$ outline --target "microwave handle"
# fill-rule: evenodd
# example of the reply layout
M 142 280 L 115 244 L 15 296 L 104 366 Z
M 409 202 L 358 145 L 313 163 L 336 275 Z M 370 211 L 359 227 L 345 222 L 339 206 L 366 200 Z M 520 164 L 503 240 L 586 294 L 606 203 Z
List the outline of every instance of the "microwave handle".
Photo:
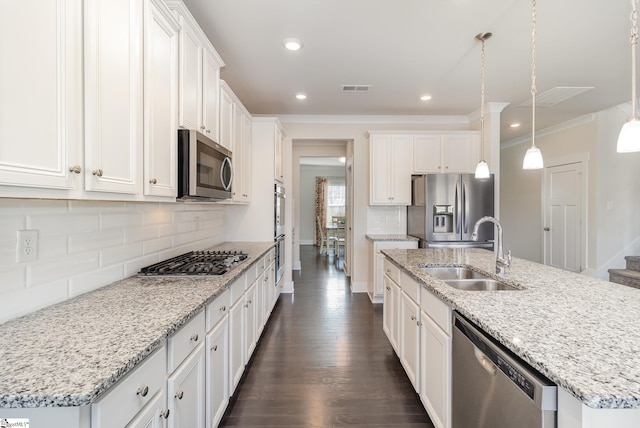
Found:
M 225 190 L 227 191 L 231 190 L 231 188 L 233 180 L 233 168 L 230 157 L 225 157 L 220 170 L 220 176 L 221 182 Z M 225 185 L 224 178 L 225 164 L 228 164 L 230 175 L 229 183 Z

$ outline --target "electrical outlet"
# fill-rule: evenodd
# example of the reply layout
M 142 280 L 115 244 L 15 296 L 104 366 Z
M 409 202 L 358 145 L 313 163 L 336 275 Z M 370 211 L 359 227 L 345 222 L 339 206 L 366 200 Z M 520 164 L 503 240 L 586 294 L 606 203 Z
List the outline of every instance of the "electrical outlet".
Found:
M 18 263 L 36 261 L 38 256 L 38 230 L 17 230 L 16 261 Z

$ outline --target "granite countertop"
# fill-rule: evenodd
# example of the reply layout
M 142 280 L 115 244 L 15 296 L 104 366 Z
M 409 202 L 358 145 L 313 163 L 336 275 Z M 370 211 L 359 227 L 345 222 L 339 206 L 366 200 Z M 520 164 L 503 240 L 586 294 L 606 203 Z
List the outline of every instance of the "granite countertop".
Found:
M 85 405 L 92 402 L 156 349 L 162 346 L 167 338 L 186 323 L 274 246 L 274 242 L 264 243 L 226 243 L 213 248 L 217 250 L 242 250 L 250 256 L 226 275 L 203 277 L 131 277 L 0 325 L 0 407 L 48 407 Z
M 526 289 L 515 291 L 464 291 L 455 289 L 427 274 L 419 268 L 419 264 L 465 266 L 490 274 L 495 271 L 494 252 L 478 249 L 425 249 L 403 250 L 382 250 L 393 262 L 429 289 L 537 370 L 591 408 L 640 408 L 640 329 L 637 324 L 640 311 L 640 290 L 516 258 L 506 272 L 503 281 Z
M 413 236 L 402 234 L 367 234 L 365 237 L 371 241 L 418 241 L 419 239 Z

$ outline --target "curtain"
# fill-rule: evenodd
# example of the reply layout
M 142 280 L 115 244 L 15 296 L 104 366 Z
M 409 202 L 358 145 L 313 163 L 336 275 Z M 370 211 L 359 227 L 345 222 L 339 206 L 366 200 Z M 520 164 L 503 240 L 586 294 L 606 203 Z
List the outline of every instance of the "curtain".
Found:
M 315 196 L 315 211 L 316 219 L 319 219 L 320 224 L 326 224 L 326 197 L 328 181 L 327 177 L 316 177 Z M 321 232 L 318 228 L 316 223 L 316 228 L 315 241 L 317 246 L 320 246 L 321 242 Z

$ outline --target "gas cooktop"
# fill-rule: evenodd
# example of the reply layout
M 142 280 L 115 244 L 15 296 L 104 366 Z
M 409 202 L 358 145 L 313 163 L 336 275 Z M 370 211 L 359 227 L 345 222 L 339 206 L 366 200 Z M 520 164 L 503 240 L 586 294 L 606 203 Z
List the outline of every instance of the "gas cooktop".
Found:
M 223 275 L 232 269 L 241 262 L 247 259 L 248 255 L 240 251 L 193 251 L 143 268 L 138 273 L 139 276 L 190 276 L 213 275 Z

